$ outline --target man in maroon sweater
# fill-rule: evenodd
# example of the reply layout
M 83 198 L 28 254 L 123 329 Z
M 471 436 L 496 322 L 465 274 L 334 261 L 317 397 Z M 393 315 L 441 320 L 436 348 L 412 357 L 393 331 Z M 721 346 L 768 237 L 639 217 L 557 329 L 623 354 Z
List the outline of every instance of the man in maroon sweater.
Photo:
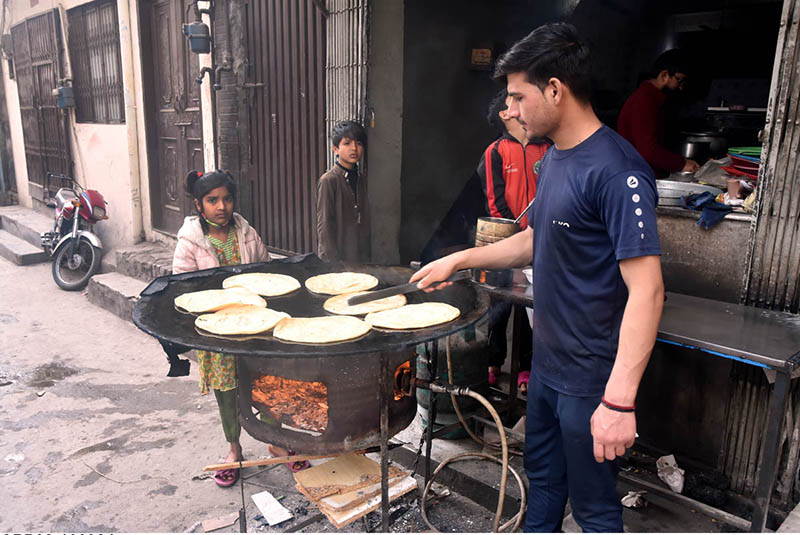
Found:
M 664 178 L 672 172 L 683 171 L 693 172 L 699 168 L 698 163 L 666 149 L 664 145 L 664 121 L 662 108 L 669 92 L 682 90 L 687 76 L 686 61 L 680 50 L 674 49 L 663 53 L 656 61 L 653 69 L 654 77 L 642 82 L 640 86 L 628 99 L 623 106 L 618 118 L 617 131 L 629 141 L 652 167 L 657 178 Z

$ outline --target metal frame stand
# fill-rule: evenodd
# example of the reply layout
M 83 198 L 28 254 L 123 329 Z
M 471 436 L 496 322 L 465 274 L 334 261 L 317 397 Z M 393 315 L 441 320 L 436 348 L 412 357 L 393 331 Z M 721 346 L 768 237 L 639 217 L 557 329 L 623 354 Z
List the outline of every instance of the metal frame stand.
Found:
M 425 465 L 425 484 L 427 485 L 431 476 L 431 469 L 430 471 L 432 443 L 434 432 L 434 424 L 436 420 L 437 412 L 437 395 L 431 391 L 428 415 L 428 422 L 425 430 L 426 436 L 425 440 L 426 444 Z M 434 382 L 438 376 L 438 339 L 430 343 L 428 348 L 429 360 L 429 375 Z
M 756 475 L 756 492 L 750 532 L 761 532 L 765 530 L 772 490 L 776 476 L 781 432 L 789 396 L 791 376 L 793 370 L 800 358 L 800 353 L 791 359 L 786 368 L 778 370 L 768 408 L 766 437 L 762 459 Z
M 388 478 L 388 444 L 389 434 L 388 411 L 389 398 L 388 385 L 388 360 L 386 354 L 382 352 L 381 357 L 381 375 L 380 398 L 380 438 L 381 460 L 381 525 L 383 533 L 389 533 L 389 501 Z

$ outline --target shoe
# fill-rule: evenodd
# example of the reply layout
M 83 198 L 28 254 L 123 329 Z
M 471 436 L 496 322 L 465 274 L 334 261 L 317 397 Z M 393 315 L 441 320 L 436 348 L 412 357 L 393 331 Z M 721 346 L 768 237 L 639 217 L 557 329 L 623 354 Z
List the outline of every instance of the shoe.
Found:
M 308 460 L 304 460 L 300 461 L 296 461 L 284 463 L 291 472 L 298 472 L 310 468 L 311 464 Z M 271 455 L 278 457 L 284 456 L 278 454 L 271 445 L 267 447 Z M 287 456 L 298 455 L 295 451 L 291 450 L 287 450 Z
M 492 371 L 488 371 L 488 382 L 489 386 L 495 386 L 497 383 L 497 377 Z
M 488 373 L 488 382 L 489 386 L 495 386 L 501 373 L 499 367 L 495 366 L 489 366 Z M 492 367 L 497 370 L 497 372 L 493 371 Z
M 221 487 L 229 487 L 233 485 L 238 481 L 239 475 L 239 469 L 226 469 L 224 470 L 220 470 L 215 472 L 214 479 L 216 484 Z
M 527 389 L 530 378 L 530 371 L 521 371 L 518 373 L 517 384 L 518 390 L 521 394 L 526 395 L 527 393 Z

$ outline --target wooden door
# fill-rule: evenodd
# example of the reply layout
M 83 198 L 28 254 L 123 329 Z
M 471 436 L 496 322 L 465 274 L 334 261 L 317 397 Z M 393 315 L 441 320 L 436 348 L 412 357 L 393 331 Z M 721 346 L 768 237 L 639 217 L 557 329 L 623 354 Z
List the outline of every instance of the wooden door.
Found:
M 72 175 L 72 162 L 68 132 L 68 119 L 66 113 L 57 107 L 52 91 L 63 77 L 62 48 L 59 13 L 56 9 L 17 24 L 11 30 L 21 115 L 30 195 L 37 200 L 46 201 L 52 194 L 47 191 L 46 172 Z
M 181 31 L 191 0 L 147 0 L 142 3 L 142 28 L 143 64 L 148 135 L 148 151 L 152 221 L 154 228 L 174 235 L 182 224 L 184 217 L 192 213 L 193 205 L 190 196 L 185 192 L 184 179 L 189 169 L 204 170 L 200 100 L 200 85 L 194 81 L 199 75 L 199 58 L 190 52 L 188 42 Z

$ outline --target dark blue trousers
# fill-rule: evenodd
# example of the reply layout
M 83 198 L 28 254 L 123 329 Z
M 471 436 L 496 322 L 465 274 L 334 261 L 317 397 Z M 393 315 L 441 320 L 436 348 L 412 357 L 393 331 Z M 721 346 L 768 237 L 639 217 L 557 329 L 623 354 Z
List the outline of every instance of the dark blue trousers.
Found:
M 525 528 L 525 532 L 560 532 L 566 504 L 569 498 L 575 520 L 585 532 L 623 532 L 622 507 L 616 491 L 617 462 L 598 463 L 594 460 L 590 420 L 600 401 L 600 397 L 578 397 L 562 394 L 543 384 L 531 374 L 527 397 L 527 417 L 524 465 L 530 485 Z

